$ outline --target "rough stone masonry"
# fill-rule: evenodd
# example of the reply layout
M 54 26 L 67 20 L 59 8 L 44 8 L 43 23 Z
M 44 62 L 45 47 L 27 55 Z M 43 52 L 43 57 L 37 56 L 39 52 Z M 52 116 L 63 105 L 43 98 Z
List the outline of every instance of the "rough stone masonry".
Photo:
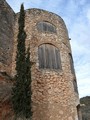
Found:
M 72 54 L 69 39 L 68 32 L 65 24 L 62 18 L 59 16 L 53 13 L 44 10 L 36 9 L 29 9 L 25 11 L 25 30 L 27 35 L 26 42 L 26 46 L 27 48 L 30 44 L 31 61 L 33 64 L 31 69 L 32 79 L 32 111 L 33 113 L 32 120 L 81 120 L 80 107 L 79 97 L 77 87 L 77 83 L 74 68 Z M 15 62 L 17 46 L 18 23 L 18 21 L 19 13 L 15 14 L 11 7 L 7 4 L 5 0 L 0 0 L 0 53 L 0 72 L 5 72 L 10 75 L 13 76 L 15 75 Z

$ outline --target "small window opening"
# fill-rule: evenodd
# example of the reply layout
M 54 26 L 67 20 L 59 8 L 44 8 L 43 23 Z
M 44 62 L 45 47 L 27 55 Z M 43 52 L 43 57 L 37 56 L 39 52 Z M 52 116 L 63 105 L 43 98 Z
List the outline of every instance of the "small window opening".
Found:
M 56 27 L 50 23 L 48 22 L 39 22 L 37 25 L 37 29 L 42 32 L 43 32 L 56 33 Z
M 77 112 L 78 120 L 81 120 L 82 117 L 80 108 L 80 104 L 76 106 L 77 110 Z
M 72 74 L 75 74 L 74 66 L 73 59 L 71 53 L 69 53 L 70 62 L 71 70 Z
M 78 93 L 78 91 L 77 82 L 75 78 L 73 81 L 74 91 Z

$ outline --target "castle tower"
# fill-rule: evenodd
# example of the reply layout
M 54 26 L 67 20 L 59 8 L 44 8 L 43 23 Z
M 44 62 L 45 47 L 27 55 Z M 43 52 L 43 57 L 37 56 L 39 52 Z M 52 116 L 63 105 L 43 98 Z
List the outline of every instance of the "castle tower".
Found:
M 25 23 L 25 30 L 27 35 L 26 42 L 26 46 L 27 48 L 30 43 L 30 50 L 31 54 L 30 58 L 33 63 L 31 70 L 32 78 L 32 109 L 33 113 L 32 120 L 81 120 L 80 111 L 80 106 L 76 80 L 73 62 L 72 54 L 69 40 L 68 33 L 66 26 L 62 18 L 55 14 L 50 12 L 38 9 L 29 9 L 31 10 L 26 10 Z M 0 0 L 0 72 L 5 72 L 13 76 L 15 75 L 15 64 L 17 40 L 18 28 L 18 21 L 19 13 L 15 14 L 11 8 L 6 2 L 5 0 Z
M 26 44 L 27 48 L 30 42 L 31 61 L 33 64 L 31 69 L 32 75 L 32 109 L 33 113 L 32 120 L 81 120 L 80 115 L 80 109 L 78 93 L 76 80 L 73 62 L 71 49 L 69 41 L 68 32 L 65 24 L 62 18 L 55 14 L 50 12 L 38 9 L 29 9 L 31 10 L 26 10 L 25 25 L 25 30 L 27 35 L 26 42 Z M 17 43 L 18 25 L 18 18 L 19 14 L 16 14 L 15 30 L 14 35 L 15 33 L 14 40 L 14 48 L 12 66 L 12 75 L 16 74 L 15 73 L 15 65 L 16 47 Z

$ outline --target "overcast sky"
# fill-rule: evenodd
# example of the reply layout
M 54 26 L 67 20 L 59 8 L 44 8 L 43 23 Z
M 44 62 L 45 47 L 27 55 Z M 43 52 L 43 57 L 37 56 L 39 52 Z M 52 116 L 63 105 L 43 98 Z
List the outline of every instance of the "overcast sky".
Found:
M 32 8 L 38 8 L 50 11 L 55 13 L 62 17 L 65 22 L 68 29 L 69 35 L 69 36 L 71 39 L 71 44 L 73 56 L 75 69 L 76 73 L 78 86 L 79 94 L 80 97 L 89 96 L 90 96 L 90 0 L 5 0 L 8 2 L 15 12 L 19 12 L 20 7 L 21 3 L 25 3 L 24 4 L 25 9 Z

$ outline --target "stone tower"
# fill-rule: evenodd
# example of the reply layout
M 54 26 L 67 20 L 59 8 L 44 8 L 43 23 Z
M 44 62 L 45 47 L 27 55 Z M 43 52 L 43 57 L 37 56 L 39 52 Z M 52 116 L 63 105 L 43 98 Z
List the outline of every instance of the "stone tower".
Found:
M 27 35 L 26 42 L 26 46 L 27 48 L 30 43 L 31 61 L 33 64 L 31 69 L 32 77 L 32 109 L 33 113 L 32 120 L 81 120 L 80 111 L 80 106 L 76 80 L 73 62 L 72 54 L 69 40 L 68 33 L 66 26 L 62 18 L 59 16 L 53 13 L 44 10 L 36 9 L 29 9 L 24 12 L 26 12 L 25 21 L 25 30 Z M 0 56 L 1 70 L 6 72 L 12 76 L 16 75 L 15 74 L 15 64 L 17 40 L 18 28 L 18 21 L 19 13 L 15 14 L 8 4 L 3 0 L 1 0 L 4 7 L 2 7 L 2 12 L 0 12 L 0 16 L 4 16 L 2 18 L 2 24 L 0 23 L 0 34 L 2 33 L 2 38 L 0 35 L 0 41 L 2 44 L 2 47 L 0 43 L 0 53 L 2 53 Z M 1 58 L 6 57 L 7 55 L 7 60 L 5 64 L 3 63 L 4 59 L 2 60 Z M 7 50 L 8 54 L 2 54 L 6 53 Z M 3 24 L 5 25 L 3 26 L 1 25 Z M 8 8 L 9 12 L 7 10 Z M 5 13 L 6 15 L 3 14 Z M 10 46 L 9 48 L 7 47 Z

